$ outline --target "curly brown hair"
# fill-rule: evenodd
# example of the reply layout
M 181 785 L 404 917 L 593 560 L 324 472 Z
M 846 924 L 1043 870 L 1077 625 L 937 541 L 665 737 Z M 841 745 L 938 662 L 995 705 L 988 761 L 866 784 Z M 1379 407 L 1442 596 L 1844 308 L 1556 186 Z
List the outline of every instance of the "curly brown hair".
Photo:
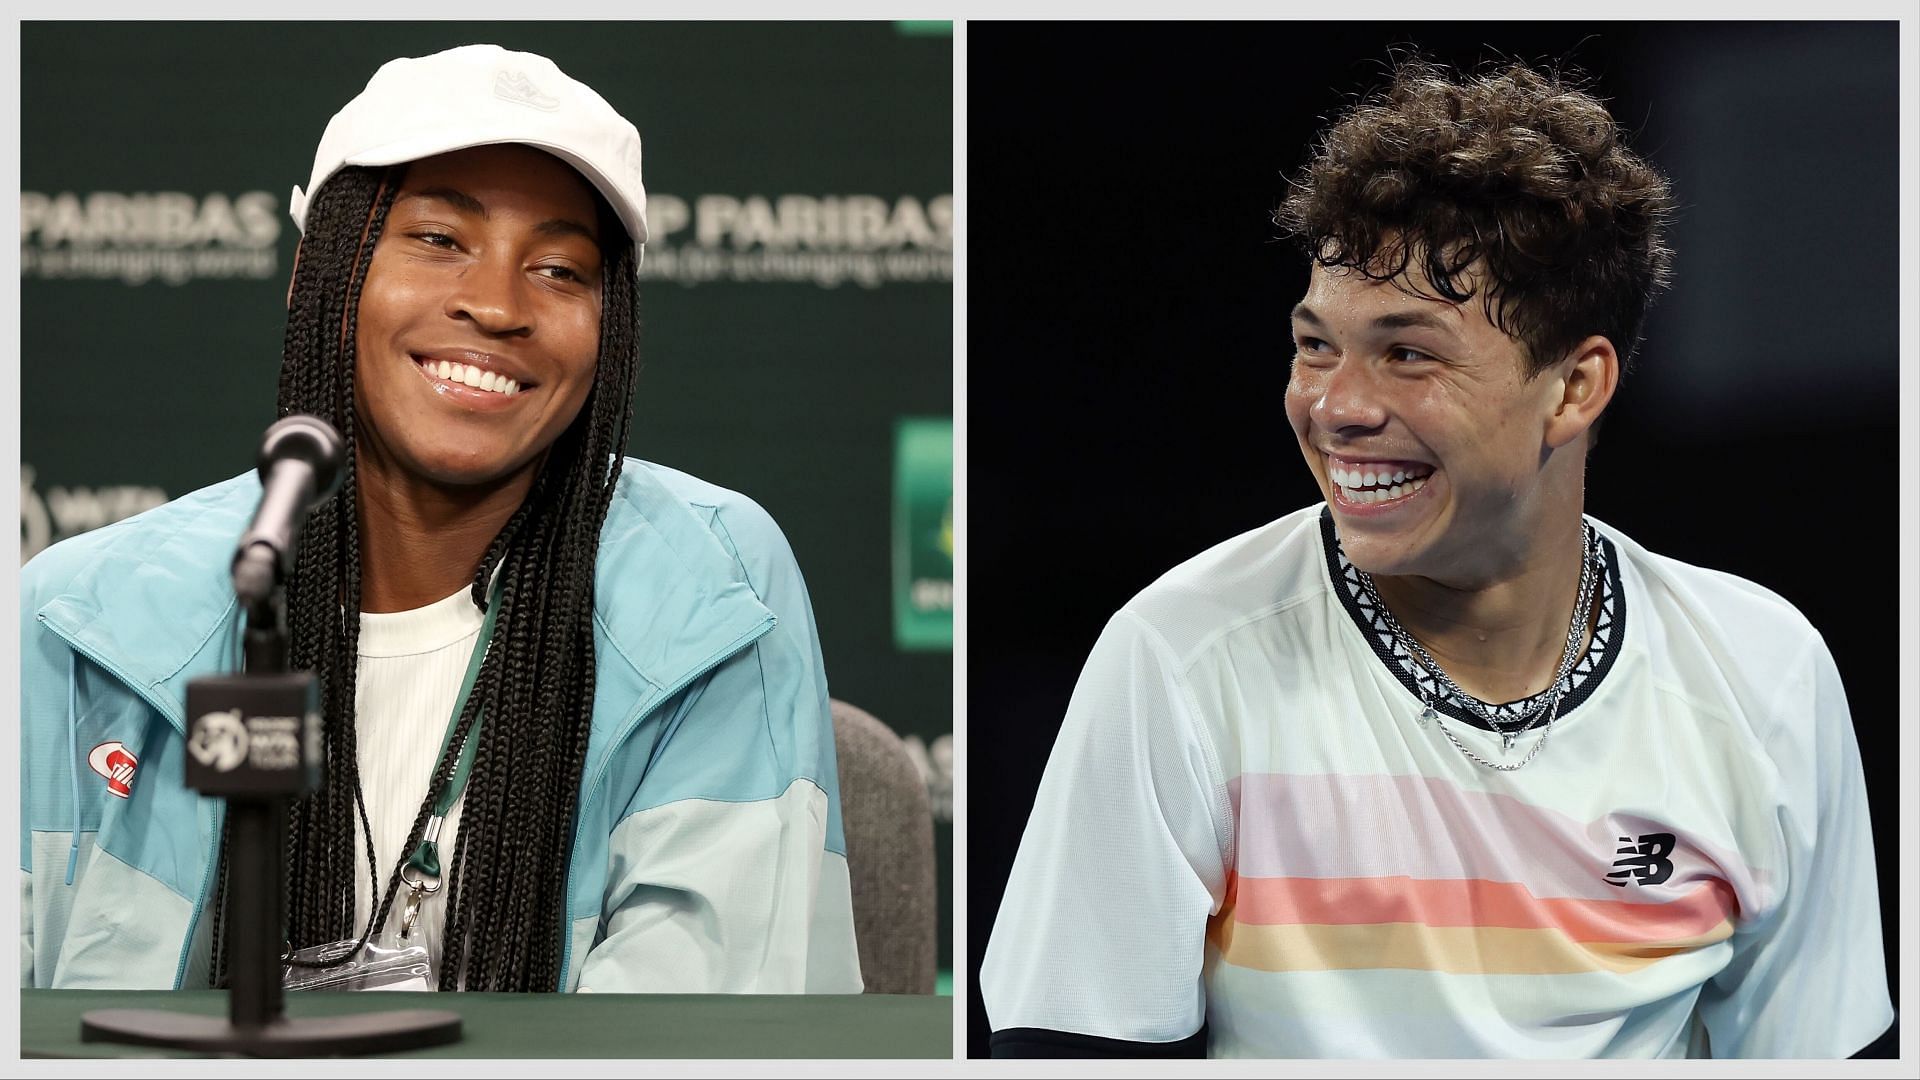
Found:
M 1330 126 L 1274 217 L 1316 263 L 1402 284 L 1414 261 L 1440 297 L 1460 304 L 1484 282 L 1483 302 L 1490 322 L 1526 346 L 1529 378 L 1550 366 L 1590 333 L 1606 336 L 1625 362 L 1636 351 L 1648 306 L 1670 279 L 1672 253 L 1663 240 L 1675 206 L 1666 177 L 1624 145 L 1622 132 L 1601 101 L 1560 71 L 1542 72 L 1513 60 L 1465 77 L 1415 55 L 1396 64 L 1391 83 L 1362 99 Z M 1424 296 L 1417 283 L 1400 285 Z

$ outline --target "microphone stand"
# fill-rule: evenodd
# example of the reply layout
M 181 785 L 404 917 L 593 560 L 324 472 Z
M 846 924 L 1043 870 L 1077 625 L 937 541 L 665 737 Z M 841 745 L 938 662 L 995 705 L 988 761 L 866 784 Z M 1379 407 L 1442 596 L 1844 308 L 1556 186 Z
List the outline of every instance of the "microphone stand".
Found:
M 461 1039 L 460 1015 L 443 1009 L 412 1009 L 323 1017 L 285 1017 L 281 950 L 285 942 L 285 834 L 288 803 L 320 786 L 323 757 L 316 679 L 310 672 L 286 672 L 287 640 L 282 626 L 283 594 L 272 549 L 251 545 L 236 561 L 235 576 L 241 594 L 254 598 L 247 606 L 244 674 L 208 676 L 193 680 L 186 691 L 190 731 L 186 761 L 186 784 L 205 795 L 225 797 L 231 830 L 226 946 L 230 970 L 228 1018 L 154 1009 L 96 1009 L 83 1014 L 81 1041 L 104 1041 L 228 1054 L 274 1057 L 380 1054 L 450 1043 Z

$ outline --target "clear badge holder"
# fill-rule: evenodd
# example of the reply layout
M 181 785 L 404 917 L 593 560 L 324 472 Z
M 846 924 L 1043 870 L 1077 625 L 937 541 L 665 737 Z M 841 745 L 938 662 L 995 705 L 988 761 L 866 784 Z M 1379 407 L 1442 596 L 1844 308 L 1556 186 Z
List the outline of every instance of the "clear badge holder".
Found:
M 369 941 L 356 955 L 326 967 L 283 965 L 283 987 L 290 991 L 427 991 L 437 989 L 438 983 L 428 951 L 422 943 L 407 943 L 385 936 Z M 294 952 L 293 957 L 302 961 L 317 962 L 352 953 L 358 938 L 325 945 L 305 948 Z

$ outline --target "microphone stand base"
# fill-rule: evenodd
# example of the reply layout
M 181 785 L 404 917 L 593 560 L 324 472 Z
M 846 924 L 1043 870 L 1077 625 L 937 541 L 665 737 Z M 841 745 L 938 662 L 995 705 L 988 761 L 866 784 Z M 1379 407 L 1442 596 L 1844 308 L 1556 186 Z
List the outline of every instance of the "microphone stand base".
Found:
M 111 1042 L 197 1051 L 205 1053 L 262 1057 L 304 1057 L 382 1054 L 454 1043 L 462 1037 L 460 1015 L 447 1010 L 415 1009 L 322 1017 L 276 1018 L 261 1026 L 237 1027 L 226 1017 L 147 1009 L 103 1009 L 86 1012 L 82 1019 L 82 1042 Z

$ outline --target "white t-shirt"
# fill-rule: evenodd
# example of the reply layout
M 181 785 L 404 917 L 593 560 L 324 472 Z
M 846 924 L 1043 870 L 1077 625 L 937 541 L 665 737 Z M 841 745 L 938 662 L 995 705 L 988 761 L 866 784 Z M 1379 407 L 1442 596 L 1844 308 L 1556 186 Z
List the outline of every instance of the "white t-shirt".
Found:
M 1651 554 L 1600 523 L 1603 617 L 1541 755 L 1514 773 L 1470 763 L 1436 729 L 1440 723 L 1489 760 L 1518 760 L 1538 731 L 1503 756 L 1499 737 L 1450 704 L 1422 728 L 1414 671 L 1374 623 L 1323 509 L 1312 507 L 1230 540 L 1177 567 L 1128 603 L 1107 625 L 1077 684 L 1009 880 L 979 978 L 991 1025 L 1168 1044 L 1207 1028 L 1209 1055 L 1331 1057 L 1835 1057 L 1857 1052 L 1890 1024 L 1873 851 L 1858 750 L 1838 673 L 1817 631 L 1783 599 L 1746 581 Z
M 434 604 L 399 613 L 361 613 L 355 718 L 360 778 L 375 847 L 379 892 L 369 895 L 365 834 L 356 826 L 356 935 L 383 896 L 397 862 L 410 852 L 404 848 L 436 767 L 450 716 L 485 619 L 466 588 Z M 438 976 L 446 894 L 445 887 L 426 896 L 411 941 L 424 939 Z M 450 871 L 465 794 L 446 816 L 437 840 L 443 870 Z M 396 894 L 385 925 L 386 937 L 398 943 L 409 888 L 403 884 Z M 382 939 L 382 928 L 375 929 L 374 941 Z

